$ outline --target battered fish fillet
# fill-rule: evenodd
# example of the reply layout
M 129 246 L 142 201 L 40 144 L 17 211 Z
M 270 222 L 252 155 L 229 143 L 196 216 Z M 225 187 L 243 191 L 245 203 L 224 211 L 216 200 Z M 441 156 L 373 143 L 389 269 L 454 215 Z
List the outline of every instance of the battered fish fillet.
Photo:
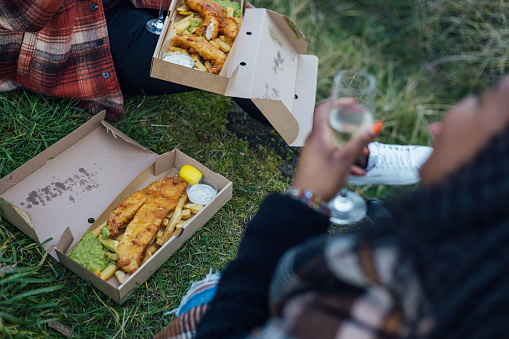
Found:
M 226 55 L 220 50 L 210 45 L 207 41 L 202 38 L 189 34 L 181 34 L 176 36 L 172 40 L 172 45 L 176 47 L 180 47 L 185 49 L 192 54 L 197 53 L 203 58 L 211 62 L 212 65 L 208 72 L 214 74 L 219 74 L 226 60 Z
M 239 26 L 238 22 L 235 18 L 229 17 L 225 17 L 225 18 L 219 21 L 219 32 L 224 34 L 226 38 L 234 39 L 237 37 L 239 30 Z
M 198 29 L 201 35 L 205 36 L 205 33 L 208 25 L 212 22 L 217 21 L 218 23 L 218 32 L 214 32 L 213 38 L 208 40 L 214 40 L 219 32 L 231 39 L 235 39 L 239 30 L 239 26 L 238 22 L 235 18 L 227 17 L 225 10 L 219 3 L 208 0 L 185 0 L 184 2 L 188 7 L 197 12 L 204 18 L 204 21 Z
M 129 222 L 143 205 L 147 199 L 147 195 L 142 191 L 137 191 L 131 195 L 126 199 L 110 214 L 108 219 L 107 226 L 110 232 L 110 236 L 114 237 L 119 234 L 118 229 L 126 227 Z
M 116 252 L 119 258 L 116 266 L 128 273 L 133 273 L 140 267 L 144 252 L 154 239 L 164 219 L 168 213 L 174 209 L 187 184 L 184 180 L 177 176 L 173 178 L 162 178 L 150 185 L 142 191 L 142 195 L 138 194 L 137 197 L 145 200 L 141 205 L 128 225 L 124 234 L 117 248 Z M 122 218 L 127 216 L 121 213 Z

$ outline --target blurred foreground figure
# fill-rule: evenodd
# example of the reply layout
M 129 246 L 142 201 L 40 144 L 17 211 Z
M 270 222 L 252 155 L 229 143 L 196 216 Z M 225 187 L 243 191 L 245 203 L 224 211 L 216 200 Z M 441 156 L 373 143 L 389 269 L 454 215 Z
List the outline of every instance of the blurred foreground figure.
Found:
M 350 167 L 380 130 L 379 126 L 351 140 L 339 151 L 332 146 L 326 120 L 330 103 L 321 103 L 315 110 L 314 128 L 303 149 L 293 188 L 286 194 L 274 194 L 267 197 L 245 231 L 237 256 L 222 273 L 219 283 L 210 275 L 208 280 L 217 292 L 210 303 L 193 302 L 195 307 L 177 310 L 178 317 L 158 334 L 157 338 L 182 338 L 183 334 L 198 338 L 445 338 L 509 338 L 509 324 L 506 320 L 509 314 L 509 216 L 509 78 L 505 78 L 499 85 L 479 96 L 468 97 L 451 109 L 441 122 L 429 126 L 436 138 L 433 152 L 420 171 L 423 188 L 387 206 L 393 217 L 373 220 L 375 226 L 352 233 L 332 236 L 326 234 L 329 224 L 324 202 L 331 198 L 346 182 Z M 195 289 L 182 302 L 187 302 L 200 292 Z

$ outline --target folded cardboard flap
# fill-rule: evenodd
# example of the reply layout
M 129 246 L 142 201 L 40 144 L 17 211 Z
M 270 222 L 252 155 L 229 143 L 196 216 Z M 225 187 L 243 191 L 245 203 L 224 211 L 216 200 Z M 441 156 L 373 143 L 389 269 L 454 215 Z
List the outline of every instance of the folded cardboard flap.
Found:
M 237 46 L 238 50 L 251 51 L 247 53 L 236 53 L 233 58 L 232 64 L 240 65 L 231 75 L 225 95 L 235 97 L 250 98 L 275 129 L 290 146 L 302 146 L 312 127 L 312 118 L 314 109 L 318 67 L 318 58 L 313 55 L 304 55 L 300 54 L 307 49 L 307 41 L 291 19 L 272 11 L 260 9 L 247 9 L 243 24 Z
M 33 223 L 29 213 L 7 201 L 0 197 L 0 215 L 4 216 L 8 220 L 15 225 L 23 232 L 28 236 L 32 238 L 36 241 L 40 243 L 37 235 L 34 229 Z
M 225 95 L 233 97 L 246 98 L 257 98 L 279 100 L 283 102 L 290 112 L 293 108 L 294 94 L 300 54 L 307 48 L 307 42 L 302 35 L 297 35 L 294 30 L 290 29 L 284 16 L 265 9 L 247 9 L 243 21 L 236 43 L 236 52 L 233 56 L 232 66 L 228 74 L 229 78 L 237 67 L 241 68 L 235 80 L 236 86 L 228 84 Z
M 2 213 L 8 220 L 29 236 L 42 243 L 44 248 L 48 249 L 57 244 L 65 228 L 70 227 L 75 237 L 80 237 L 88 227 L 90 218 L 96 218 L 119 192 L 124 187 L 142 170 L 155 160 L 157 154 L 146 149 L 133 140 L 104 121 L 104 114 L 100 114 L 89 121 L 41 153 L 1 180 L 7 188 L 0 196 L 5 202 L 0 205 Z M 50 254 L 57 259 L 56 253 L 52 249 Z

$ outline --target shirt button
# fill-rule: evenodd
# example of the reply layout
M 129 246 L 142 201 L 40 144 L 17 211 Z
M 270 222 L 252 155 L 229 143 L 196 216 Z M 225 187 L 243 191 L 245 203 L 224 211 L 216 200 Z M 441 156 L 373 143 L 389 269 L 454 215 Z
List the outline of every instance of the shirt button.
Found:
M 96 42 L 97 46 L 102 46 L 104 42 L 104 40 L 102 39 L 98 39 Z
M 91 4 L 90 7 L 91 11 L 96 11 L 98 9 L 98 5 L 96 4 Z
M 108 72 L 104 72 L 103 71 L 102 76 L 104 79 L 108 79 L 110 77 L 110 73 Z

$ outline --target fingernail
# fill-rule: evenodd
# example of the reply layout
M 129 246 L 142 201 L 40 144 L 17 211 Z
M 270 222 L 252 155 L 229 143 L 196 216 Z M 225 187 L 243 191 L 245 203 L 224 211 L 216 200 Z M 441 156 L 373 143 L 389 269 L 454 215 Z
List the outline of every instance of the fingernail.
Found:
M 372 131 L 375 136 L 376 136 L 381 132 L 384 127 L 384 123 L 381 121 L 378 120 L 374 122 L 372 126 Z
M 430 133 L 433 137 L 436 137 L 440 132 L 441 128 L 441 124 L 437 122 L 435 123 L 431 123 L 428 127 L 428 129 Z

